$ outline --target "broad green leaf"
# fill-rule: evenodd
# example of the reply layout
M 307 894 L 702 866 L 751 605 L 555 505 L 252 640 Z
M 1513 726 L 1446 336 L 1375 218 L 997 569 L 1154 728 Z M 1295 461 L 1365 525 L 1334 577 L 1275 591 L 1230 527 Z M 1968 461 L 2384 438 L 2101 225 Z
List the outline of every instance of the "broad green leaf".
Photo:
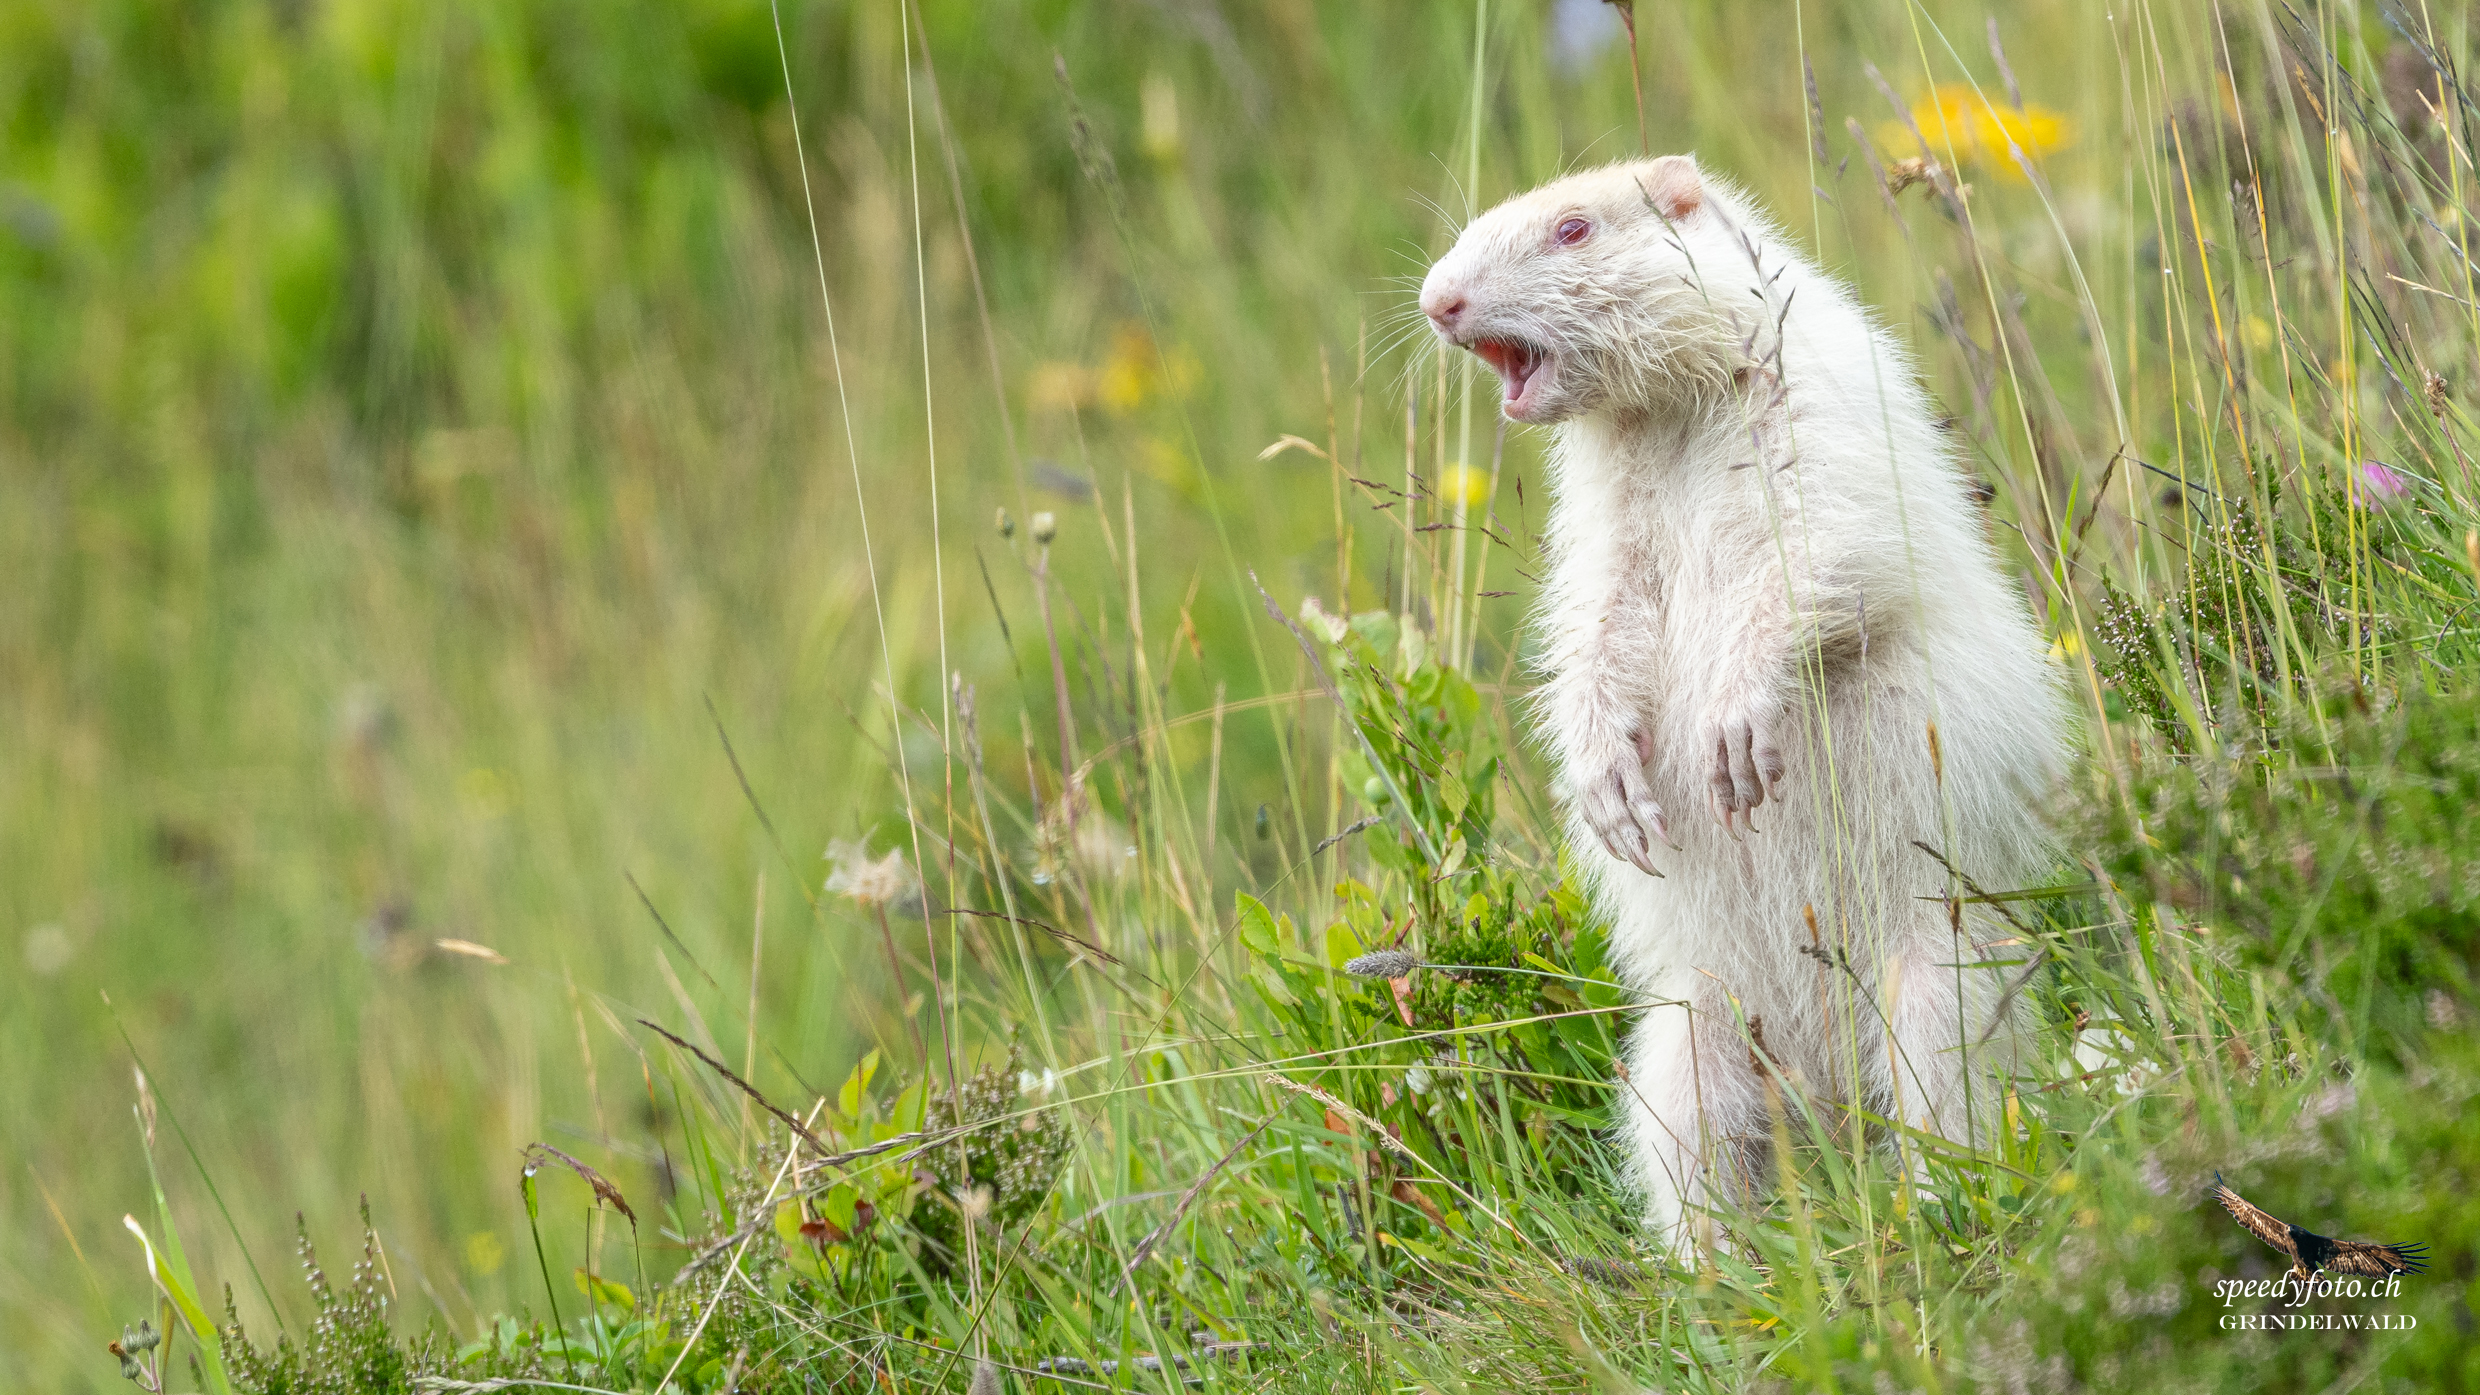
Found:
M 867 1090 L 880 1062 L 880 1053 L 873 1049 L 854 1067 L 839 1091 L 837 1105 L 838 1111 L 848 1119 L 858 1120 Z
M 1237 935 L 1242 945 L 1254 954 L 1269 957 L 1278 956 L 1281 951 L 1276 917 L 1262 902 L 1244 892 L 1236 894 Z
M 628 1287 L 600 1275 L 594 1275 L 581 1266 L 574 1270 L 574 1279 L 580 1291 L 598 1304 L 613 1304 L 631 1313 L 636 1309 L 635 1295 Z

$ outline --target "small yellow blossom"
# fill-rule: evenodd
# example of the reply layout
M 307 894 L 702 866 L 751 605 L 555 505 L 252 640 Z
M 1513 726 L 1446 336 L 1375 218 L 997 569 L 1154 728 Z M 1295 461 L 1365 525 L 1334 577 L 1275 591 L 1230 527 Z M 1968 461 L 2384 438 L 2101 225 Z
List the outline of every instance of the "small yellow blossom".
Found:
M 1201 486 L 1201 476 L 1186 449 L 1174 440 L 1160 435 L 1148 435 L 1141 444 L 1140 467 L 1153 478 L 1187 494 L 1195 494 Z
M 1491 482 L 1487 471 L 1461 463 L 1448 465 L 1439 479 L 1436 493 L 1442 504 L 1452 507 L 1460 504 L 1469 509 L 1476 509 L 1486 503 L 1490 495 Z
M 1035 410 L 1067 411 L 1099 406 L 1114 417 L 1127 417 L 1153 400 L 1183 397 L 1202 375 L 1196 356 L 1177 346 L 1159 353 L 1152 337 L 1142 325 L 1131 322 L 1119 325 L 1103 363 L 1096 368 L 1054 359 L 1035 368 L 1028 389 Z
M 1151 336 L 1140 324 L 1122 324 L 1114 338 L 1111 355 L 1096 374 L 1096 396 L 1106 411 L 1119 416 L 1126 416 L 1153 399 L 1183 397 L 1201 374 L 1195 357 L 1179 347 L 1159 353 Z
M 1942 156 L 1950 143 L 1957 162 L 1977 162 L 1997 170 L 2002 177 L 2023 180 L 2023 173 L 2009 147 L 2021 150 L 2026 160 L 2036 162 L 2046 154 L 2073 145 L 2074 131 L 2069 119 L 2055 110 L 2028 102 L 2021 110 L 1991 102 L 1967 84 L 1939 84 L 1913 106 L 1913 118 L 1934 152 Z M 1901 121 L 1882 123 L 1875 134 L 1881 146 L 1898 152 L 1914 146 L 1910 131 Z
M 1125 416 L 1142 406 L 1151 394 L 1156 373 L 1151 341 L 1142 331 L 1124 328 L 1116 338 L 1112 354 L 1096 374 L 1096 395 L 1104 409 L 1116 416 Z

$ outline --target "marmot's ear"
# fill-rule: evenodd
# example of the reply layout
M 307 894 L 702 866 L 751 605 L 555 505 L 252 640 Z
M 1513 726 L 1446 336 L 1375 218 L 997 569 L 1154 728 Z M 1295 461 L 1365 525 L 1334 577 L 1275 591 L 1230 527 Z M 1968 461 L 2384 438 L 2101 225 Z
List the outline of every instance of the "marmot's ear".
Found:
M 1673 221 L 1684 220 L 1701 208 L 1704 198 L 1701 175 L 1692 156 L 1674 155 L 1654 159 L 1639 177 L 1639 184 L 1650 203 L 1663 217 Z

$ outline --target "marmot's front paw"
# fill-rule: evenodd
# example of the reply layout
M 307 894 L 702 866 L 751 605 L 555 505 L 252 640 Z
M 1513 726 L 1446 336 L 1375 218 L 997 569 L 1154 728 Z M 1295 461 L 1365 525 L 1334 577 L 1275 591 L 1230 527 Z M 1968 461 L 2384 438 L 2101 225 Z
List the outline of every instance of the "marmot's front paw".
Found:
M 1641 737 L 1632 737 L 1624 748 L 1606 760 L 1587 764 L 1588 772 L 1598 766 L 1598 773 L 1583 773 L 1577 791 L 1578 809 L 1610 854 L 1655 877 L 1663 875 L 1653 863 L 1652 848 L 1656 841 L 1670 846 L 1667 818 L 1653 797 L 1644 773 L 1647 744 Z
M 1706 764 L 1710 807 L 1727 832 L 1734 832 L 1734 817 L 1750 831 L 1757 831 L 1747 814 L 1763 803 L 1769 791 L 1777 793 L 1787 767 L 1773 734 L 1772 723 L 1754 707 L 1728 709 L 1708 716 L 1702 726 L 1701 747 Z

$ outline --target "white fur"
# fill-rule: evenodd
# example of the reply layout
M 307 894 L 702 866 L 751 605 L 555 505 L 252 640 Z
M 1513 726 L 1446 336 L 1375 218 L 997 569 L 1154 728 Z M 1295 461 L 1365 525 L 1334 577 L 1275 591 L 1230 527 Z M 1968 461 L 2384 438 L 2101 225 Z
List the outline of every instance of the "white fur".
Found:
M 1988 1076 L 2010 1068 L 2031 947 L 1985 906 L 1967 908 L 1959 941 L 1944 898 L 1956 887 L 1923 842 L 1988 891 L 2035 885 L 2052 865 L 2037 805 L 2061 772 L 2071 731 L 2059 679 L 1903 350 L 1840 283 L 1807 264 L 1749 201 L 1678 156 L 1579 173 L 1508 201 L 1473 222 L 1427 276 L 1422 304 L 1449 343 L 1523 340 L 1544 362 L 1506 405 L 1511 418 L 1555 426 L 1540 723 L 1570 806 L 1570 841 L 1613 931 L 1622 972 L 1655 1003 L 1631 1034 L 1622 1093 L 1633 1164 L 1655 1228 L 1677 1241 L 1700 1206 L 1733 1194 L 1762 1175 L 1773 1145 L 1767 1078 L 1751 1048 L 1753 1022 L 1774 1065 L 1825 1118 L 1847 1103 L 1956 1140 L 1984 1139 L 1999 1102 Z M 1849 972 L 1810 956 L 1812 907 L 1818 948 L 1848 957 Z M 1591 230 L 1572 246 L 1558 236 L 1576 218 Z M 1943 780 L 1932 770 L 1930 723 L 1942 747 Z

